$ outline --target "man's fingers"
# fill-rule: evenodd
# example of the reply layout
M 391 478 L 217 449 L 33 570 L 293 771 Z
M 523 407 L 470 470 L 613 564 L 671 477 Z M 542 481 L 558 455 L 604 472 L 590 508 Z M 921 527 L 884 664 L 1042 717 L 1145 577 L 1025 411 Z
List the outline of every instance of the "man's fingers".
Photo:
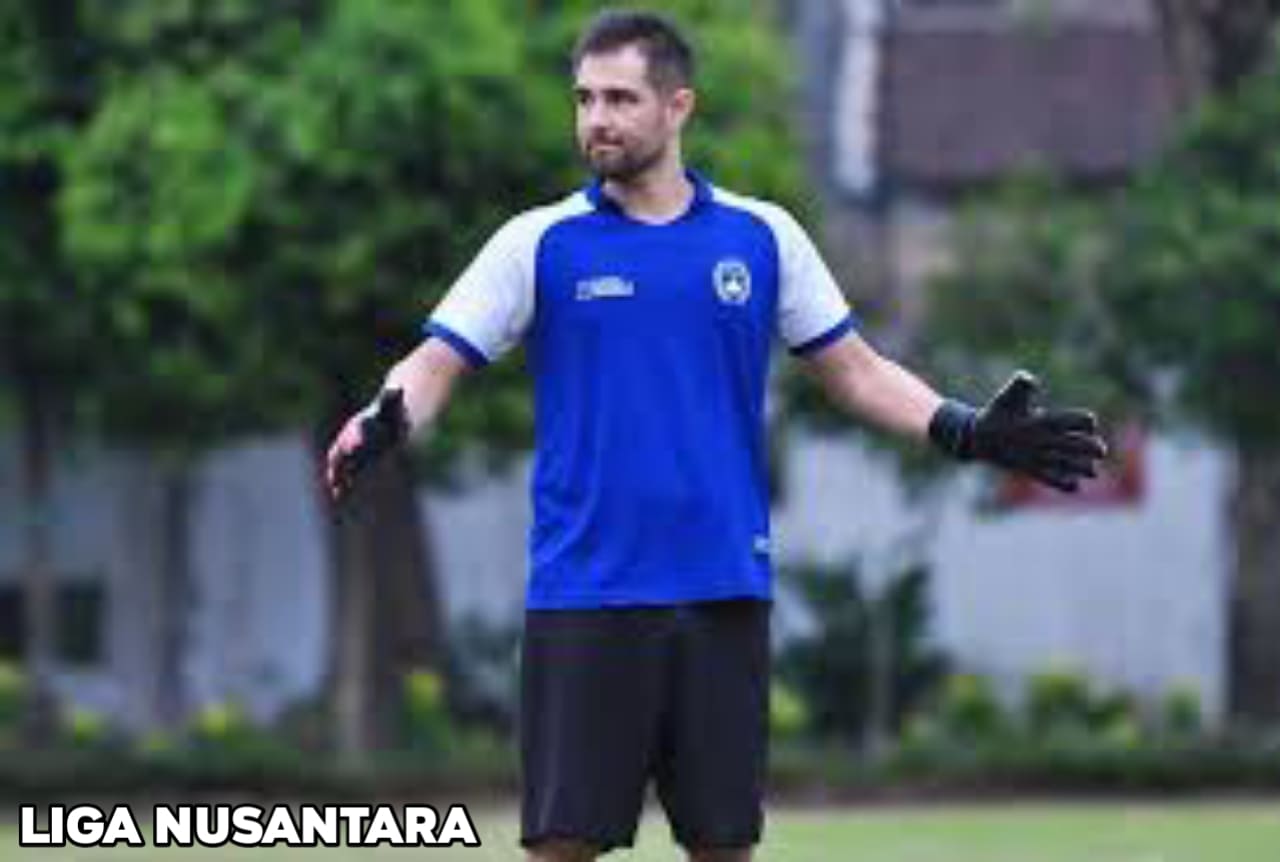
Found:
M 1029 410 L 1032 399 L 1039 388 L 1039 384 L 1036 378 L 1027 371 L 1018 371 L 1004 385 L 992 400 L 988 409 L 998 412 L 1012 414 L 1022 414 Z
M 341 429 L 327 453 L 326 462 L 326 478 L 331 494 L 335 499 L 339 499 L 350 489 L 357 464 L 353 464 L 354 457 L 361 444 L 361 434 L 357 421 L 349 420 Z
M 1097 474 L 1094 460 L 1086 457 L 1056 453 L 1041 453 L 1033 462 L 1033 469 L 1049 471 L 1059 475 L 1080 478 L 1096 478 Z
M 1080 476 L 1070 472 L 1056 469 L 1046 466 L 1037 466 L 1027 471 L 1032 478 L 1065 493 L 1074 493 L 1078 491 L 1079 487 Z
M 1079 480 L 1075 477 L 1071 477 L 1061 476 L 1057 474 L 1047 474 L 1039 479 L 1062 493 L 1074 494 L 1078 492 L 1079 488 Z
M 1038 442 L 1037 451 L 1077 456 L 1099 460 L 1107 457 L 1107 447 L 1100 436 L 1077 432 L 1055 432 L 1044 436 Z
M 344 448 L 341 435 L 331 446 L 326 455 L 326 480 L 331 490 L 336 491 L 339 482 L 340 464 L 344 454 Z
M 1027 475 L 1044 484 L 1067 493 L 1078 491 L 1081 480 L 1097 477 L 1097 461 L 1107 457 L 1107 447 L 1100 434 L 1096 414 L 1086 409 L 1041 407 L 1035 404 L 1040 387 L 1035 377 L 1026 371 L 1017 371 L 979 414 L 973 432 L 973 452 L 976 458 L 989 461 Z
M 1092 411 L 1072 408 L 1062 409 L 1051 409 L 1043 410 L 1036 418 L 1037 423 L 1043 428 L 1056 432 L 1062 432 L 1079 433 L 1089 435 L 1098 435 L 1098 424 L 1096 416 Z
M 370 445 L 368 440 L 361 440 L 341 453 L 336 463 L 337 483 L 341 493 L 350 491 L 361 474 L 377 460 L 378 452 Z
M 404 405 L 403 392 L 399 389 L 387 389 L 380 394 L 374 407 L 358 413 L 347 421 L 328 453 L 329 482 L 335 498 L 349 492 L 360 474 L 381 456 L 404 441 L 410 428 Z

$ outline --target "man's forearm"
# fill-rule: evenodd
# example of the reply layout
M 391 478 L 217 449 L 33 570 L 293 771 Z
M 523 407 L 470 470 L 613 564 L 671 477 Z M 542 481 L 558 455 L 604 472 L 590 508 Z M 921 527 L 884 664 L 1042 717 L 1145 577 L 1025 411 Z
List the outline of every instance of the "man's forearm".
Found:
M 918 439 L 928 439 L 945 453 L 960 460 L 988 462 L 1032 477 L 1061 491 L 1075 492 L 1082 480 L 1096 476 L 1096 462 L 1106 456 L 1107 448 L 1099 433 L 1096 417 L 1089 410 L 1046 408 L 1034 403 L 1039 383 L 1027 372 L 1016 373 L 982 408 L 943 398 L 916 375 L 878 353 L 859 337 L 851 336 L 838 341 L 814 357 L 813 366 L 830 398 L 841 407 L 887 430 Z
M 455 381 L 466 365 L 450 347 L 435 339 L 428 339 L 393 367 L 387 375 L 383 385 L 383 389 L 399 389 L 403 392 L 405 409 L 410 434 L 419 433 L 436 419 L 447 402 Z
M 819 376 L 829 397 L 841 408 L 885 430 L 919 440 L 926 439 L 930 421 L 943 398 L 916 375 L 894 362 L 877 354 L 864 344 L 819 366 Z
M 942 401 L 942 397 L 916 375 L 895 362 L 881 357 L 874 364 L 874 372 L 852 389 L 855 399 L 854 406 L 858 413 L 887 430 L 921 440 L 926 438 L 930 421 Z

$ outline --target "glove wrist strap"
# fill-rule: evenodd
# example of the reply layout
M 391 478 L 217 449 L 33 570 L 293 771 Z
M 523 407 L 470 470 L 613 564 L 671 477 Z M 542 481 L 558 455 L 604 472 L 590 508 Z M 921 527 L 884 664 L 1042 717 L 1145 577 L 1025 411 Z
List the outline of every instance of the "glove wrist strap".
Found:
M 940 405 L 931 418 L 928 428 L 929 439 L 944 453 L 959 460 L 970 460 L 974 457 L 973 448 L 973 429 L 977 414 L 977 410 L 969 405 L 953 399 L 946 399 Z
M 362 422 L 362 429 L 365 445 L 369 451 L 369 455 L 376 457 L 384 452 L 401 444 L 408 437 L 409 425 L 408 418 L 403 402 L 403 392 L 398 389 L 382 390 L 377 399 L 366 412 Z

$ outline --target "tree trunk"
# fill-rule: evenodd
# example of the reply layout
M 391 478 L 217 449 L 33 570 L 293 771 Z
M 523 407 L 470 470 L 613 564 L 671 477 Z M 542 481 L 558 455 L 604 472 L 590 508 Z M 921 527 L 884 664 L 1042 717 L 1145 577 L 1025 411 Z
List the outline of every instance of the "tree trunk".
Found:
M 1199 104 L 1208 91 L 1211 82 L 1210 47 L 1202 21 L 1198 0 L 1158 0 L 1156 7 L 1166 63 L 1173 88 L 1175 103 L 1179 111 L 1185 111 Z
M 1179 107 L 1185 109 L 1196 105 L 1211 91 L 1222 93 L 1232 90 L 1242 79 L 1260 68 L 1270 54 L 1276 20 L 1280 13 L 1280 0 L 1158 0 L 1156 6 L 1165 45 L 1165 51 Z
M 1229 699 L 1231 715 L 1250 723 L 1274 722 L 1280 719 L 1280 453 L 1246 453 L 1240 453 L 1237 480 L 1231 504 L 1236 547 L 1235 571 L 1230 598 L 1230 646 Z
M 393 744 L 398 739 L 404 675 L 413 668 L 439 668 L 443 616 L 411 472 L 405 454 L 397 453 L 368 471 L 355 489 L 338 507 L 324 504 L 329 514 L 332 576 L 331 643 L 327 680 L 328 696 L 334 719 L 337 750 L 349 761 L 360 762 L 368 751 Z M 315 447 L 317 476 L 321 472 L 329 435 L 321 434 Z
M 1280 14 L 1280 4 L 1274 0 L 1200 0 L 1205 30 L 1211 45 L 1210 74 L 1215 91 L 1224 92 L 1233 90 L 1241 80 L 1261 68 L 1271 52 L 1276 17 Z
M 1239 457 L 1239 474 L 1231 503 L 1235 542 L 1234 578 L 1230 595 L 1228 691 L 1229 710 L 1232 716 L 1249 722 L 1280 720 L 1280 454 L 1241 453 Z M 1210 93 L 1227 93 L 1269 59 L 1280 0 L 1162 0 L 1157 4 L 1171 70 L 1181 107 L 1189 109 Z
M 374 596 L 375 633 L 372 677 L 375 682 L 376 725 L 381 743 L 400 739 L 405 675 L 415 670 L 428 669 L 443 671 L 443 614 L 439 584 L 422 515 L 409 457 L 402 453 L 391 458 L 376 481 L 382 482 L 377 491 L 371 490 L 376 512 L 369 547 L 373 570 L 379 573 L 380 590 Z
M 190 514 L 193 502 L 194 486 L 190 465 L 184 458 L 165 456 L 162 463 L 163 499 L 161 562 L 157 585 L 157 655 L 155 715 L 161 724 L 169 729 L 177 727 L 185 720 L 188 703 L 185 669 L 191 613 L 194 599 L 190 544 Z
M 353 504 L 332 511 L 334 585 L 330 618 L 331 657 L 328 678 L 337 749 L 346 760 L 357 761 L 372 747 L 369 716 L 372 697 L 367 670 L 370 663 L 369 637 L 374 573 L 363 563 L 367 556 L 363 543 L 369 532 L 370 506 Z
M 50 405 L 36 386 L 28 386 L 22 396 L 21 415 L 22 483 L 25 515 L 23 562 L 24 653 L 27 683 L 26 737 L 31 745 L 41 748 L 51 742 L 55 733 L 56 707 L 53 685 L 56 637 L 56 580 L 51 561 L 52 463 L 54 424 Z

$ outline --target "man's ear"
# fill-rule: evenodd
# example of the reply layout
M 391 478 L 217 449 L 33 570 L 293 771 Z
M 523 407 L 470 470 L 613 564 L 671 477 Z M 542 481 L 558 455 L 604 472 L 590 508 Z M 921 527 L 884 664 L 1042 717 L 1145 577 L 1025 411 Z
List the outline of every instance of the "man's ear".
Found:
M 683 126 L 692 114 L 696 106 L 696 96 L 695 91 L 687 87 L 680 87 L 672 93 L 669 103 L 669 109 L 676 124 Z

